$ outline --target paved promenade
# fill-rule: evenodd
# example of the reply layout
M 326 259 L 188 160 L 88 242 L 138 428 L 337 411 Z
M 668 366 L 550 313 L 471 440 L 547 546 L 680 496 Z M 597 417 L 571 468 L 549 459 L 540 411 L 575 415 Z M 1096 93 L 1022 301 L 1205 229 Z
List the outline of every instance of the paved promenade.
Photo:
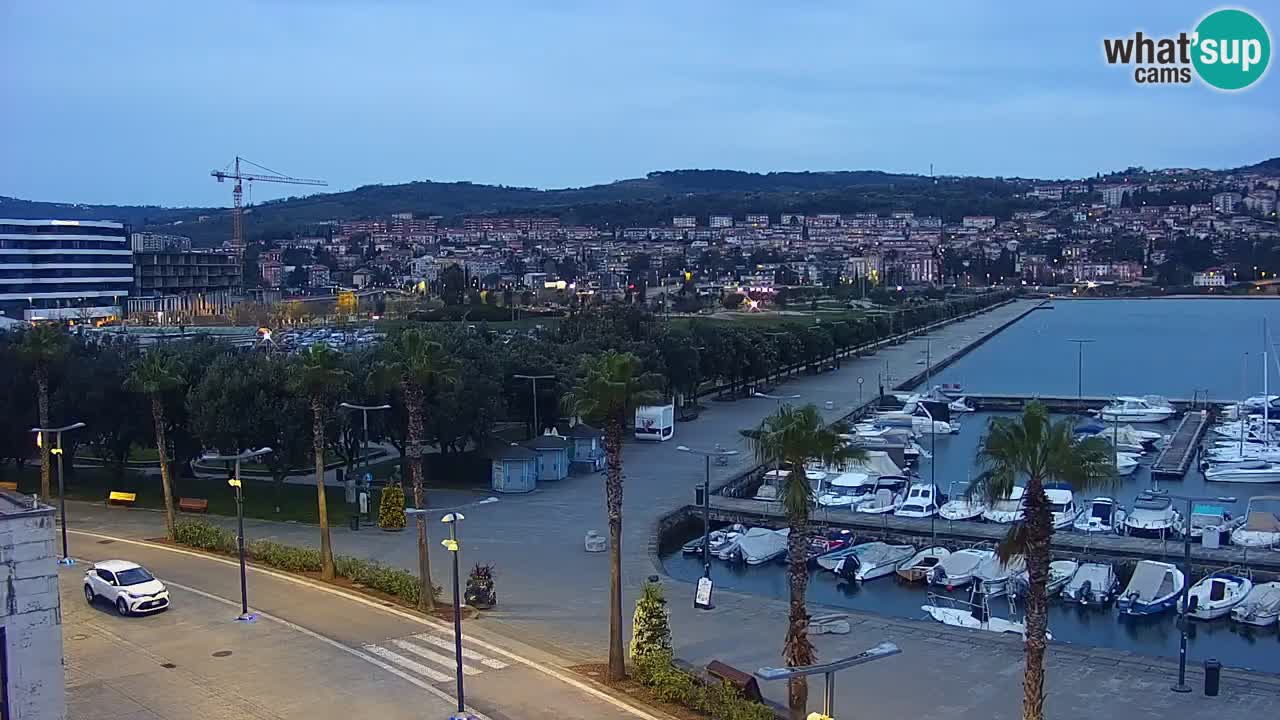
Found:
M 603 657 L 607 640 L 608 556 L 583 552 L 583 537 L 589 529 L 605 533 L 603 475 L 590 475 L 542 485 L 537 492 L 478 505 L 488 492 L 443 491 L 430 493 L 432 562 L 437 583 L 447 583 L 447 557 L 437 541 L 444 531 L 438 516 L 460 506 L 468 517 L 461 527 L 464 570 L 476 561 L 496 564 L 499 607 L 486 615 L 486 625 L 570 660 Z M 853 634 L 816 639 L 822 658 L 836 658 L 889 639 L 900 644 L 905 654 L 841 677 L 837 702 L 862 714 L 874 709 L 894 717 L 977 718 L 1017 717 L 1021 694 L 1021 644 L 984 634 L 955 631 L 930 623 L 857 615 Z M 628 443 L 625 449 L 624 584 L 627 618 L 643 578 L 658 572 L 648 551 L 653 522 L 672 508 L 691 502 L 704 473 L 703 459 L 675 451 L 676 444 L 710 448 L 716 444 L 743 451 L 728 467 L 713 468 L 713 481 L 726 478 L 752 462 L 738 430 L 752 426 L 776 407 L 774 400 L 750 399 L 730 403 L 706 402 L 707 410 L 695 421 L 678 425 L 675 441 L 662 444 Z M 1227 675 L 1223 697 L 1213 700 L 1169 694 L 1170 664 L 1156 659 L 1058 644 L 1050 652 L 1050 716 L 1095 709 L 1111 716 L 1196 718 L 1251 710 L 1265 698 L 1280 695 L 1280 680 L 1268 675 Z M 744 668 L 780 663 L 786 605 L 768 598 L 717 592 L 717 610 L 702 614 L 691 609 L 692 586 L 667 579 L 677 655 L 697 664 L 717 657 Z M 867 358 L 845 361 L 843 370 L 789 381 L 780 391 L 818 405 L 830 420 L 848 413 L 859 401 L 857 377 L 864 377 L 863 399 L 876 393 L 877 373 L 890 372 L 898 380 L 919 373 L 926 340 L 917 338 Z M 334 528 L 335 552 L 368 557 L 408 568 L 416 566 L 413 534 Z M 160 514 L 76 504 L 72 525 L 146 537 L 158 535 L 162 526 Z M 935 363 L 961 345 L 1029 309 L 1031 301 L 1020 301 L 930 334 Z M 317 545 L 315 527 L 246 520 L 247 535 Z M 765 692 L 782 700 L 781 686 Z

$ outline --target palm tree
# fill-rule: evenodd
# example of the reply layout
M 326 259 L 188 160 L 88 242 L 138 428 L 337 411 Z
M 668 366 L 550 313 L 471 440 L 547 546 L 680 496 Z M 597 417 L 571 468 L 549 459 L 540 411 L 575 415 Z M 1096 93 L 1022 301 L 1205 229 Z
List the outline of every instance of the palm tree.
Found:
M 67 334 L 57 324 L 42 324 L 34 327 L 24 333 L 19 349 L 23 357 L 32 368 L 33 377 L 37 386 L 38 414 L 40 427 L 49 427 L 49 384 L 50 370 L 66 353 L 69 342 Z M 41 495 L 46 498 L 51 497 L 51 442 L 41 442 Z
M 450 358 L 444 353 L 441 345 L 419 329 L 409 329 L 402 333 L 392 351 L 394 359 L 391 368 L 399 377 L 408 416 L 405 450 L 409 460 L 409 470 L 412 480 L 415 506 L 420 509 L 425 508 L 423 458 L 426 439 L 425 408 L 428 397 L 434 395 L 439 388 L 456 383 L 456 371 Z M 418 539 L 419 571 L 420 591 L 418 609 L 425 611 L 433 611 L 435 598 L 431 580 L 425 514 L 420 512 L 415 514 Z
M 134 362 L 126 382 L 128 388 L 147 396 L 150 401 L 163 490 L 167 540 L 174 540 L 175 518 L 171 473 L 166 434 L 167 421 L 164 400 L 165 394 L 182 386 L 184 382 L 183 368 L 179 356 L 164 349 L 154 349 L 142 355 Z
M 974 486 L 992 502 L 1009 497 L 1017 479 L 1025 479 L 1023 520 L 1013 525 L 998 551 L 1003 560 L 1021 553 L 1025 558 L 1030 581 L 1027 594 L 1023 715 L 1024 720 L 1043 720 L 1044 658 L 1047 634 L 1047 600 L 1046 585 L 1051 557 L 1050 544 L 1053 529 L 1050 505 L 1044 489 L 1047 482 L 1064 482 L 1078 493 L 1110 484 L 1115 478 L 1112 450 L 1105 440 L 1097 436 L 1073 442 L 1073 421 L 1069 419 L 1051 423 L 1047 408 L 1038 401 L 1029 404 L 1020 419 L 1004 417 L 992 418 L 979 448 L 978 458 L 983 471 Z
M 343 383 L 348 374 L 339 367 L 340 360 L 337 353 L 323 345 L 312 345 L 298 356 L 298 366 L 292 375 L 291 382 L 295 390 L 308 398 L 312 413 L 312 434 L 319 520 L 321 536 L 321 579 L 332 580 L 334 576 L 334 565 L 327 513 L 326 491 L 324 482 L 326 441 L 325 434 L 325 420 L 329 405 L 337 387 Z
M 645 372 L 639 359 L 633 354 L 609 351 L 584 359 L 581 376 L 571 392 L 561 402 L 571 413 L 585 420 L 602 426 L 604 448 L 606 456 L 606 501 L 610 538 L 610 634 L 607 678 L 612 682 L 626 678 L 622 621 L 621 553 L 623 483 L 621 454 L 624 429 L 636 407 L 658 402 L 664 397 L 659 391 L 663 379 L 657 374 Z
M 788 667 L 812 665 L 817 656 L 807 634 L 809 619 L 806 604 L 808 577 L 808 539 L 810 510 L 814 501 L 813 490 L 805 475 L 805 464 L 814 460 L 830 466 L 864 459 L 866 455 L 862 449 L 848 445 L 840 436 L 846 430 L 840 423 L 827 426 L 816 406 L 811 404 L 798 408 L 786 404 L 763 420 L 755 430 L 744 433 L 758 461 L 763 464 L 790 467 L 782 487 L 782 503 L 788 520 L 789 604 L 789 619 L 783 654 Z M 808 691 L 807 680 L 802 677 L 791 679 L 787 688 L 792 719 L 802 718 L 807 710 Z

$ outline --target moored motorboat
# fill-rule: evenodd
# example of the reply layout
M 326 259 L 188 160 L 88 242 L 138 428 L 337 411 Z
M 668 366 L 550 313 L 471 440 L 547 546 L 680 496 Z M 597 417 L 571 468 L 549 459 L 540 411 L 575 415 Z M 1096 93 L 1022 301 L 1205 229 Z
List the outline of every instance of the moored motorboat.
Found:
M 995 555 L 994 551 L 985 549 L 967 548 L 952 553 L 937 564 L 928 577 L 930 584 L 944 586 L 950 589 L 963 587 L 973 581 L 974 573 L 982 562 Z
M 1115 455 L 1114 460 L 1117 476 L 1128 476 L 1133 474 L 1139 466 L 1138 457 L 1132 454 L 1120 452 Z
M 1052 597 L 1062 591 L 1078 570 L 1079 563 L 1072 560 L 1056 560 L 1050 562 L 1046 584 L 1046 596 Z M 1010 580 L 1010 586 L 1015 594 L 1024 597 L 1029 586 L 1029 571 L 1024 569 Z
M 1280 463 L 1257 459 L 1234 462 L 1225 462 L 1214 465 L 1204 471 L 1205 480 L 1212 482 L 1255 483 L 1273 483 L 1280 482 Z
M 1062 589 L 1062 598 L 1085 605 L 1104 605 L 1112 599 L 1119 585 L 1119 580 L 1113 566 L 1108 563 L 1082 563 Z
M 921 550 L 900 565 L 896 571 L 898 576 L 902 579 L 909 582 L 918 582 L 926 579 L 931 571 L 944 559 L 950 555 L 950 551 L 943 547 L 931 547 Z
M 1051 519 L 1054 529 L 1064 529 L 1070 526 L 1074 520 L 1077 510 L 1072 490 L 1068 486 L 1045 487 L 1045 493 L 1050 505 Z
M 1132 506 L 1123 519 L 1123 529 L 1128 534 L 1144 536 L 1165 537 L 1180 535 L 1183 529 L 1183 520 L 1180 513 L 1175 509 L 1167 492 L 1154 490 L 1144 490 L 1135 499 Z
M 1280 547 L 1280 496 L 1255 496 L 1249 499 L 1244 524 L 1233 530 L 1230 536 L 1232 545 L 1252 548 L 1267 547 Z
M 753 527 L 739 537 L 733 552 L 739 558 L 748 565 L 759 565 L 774 559 L 786 552 L 789 530 L 785 528 L 777 530 L 760 527 Z
M 739 538 L 747 531 L 743 525 L 734 524 L 731 529 L 720 531 L 720 537 L 712 536 L 709 549 L 710 554 L 722 560 L 727 560 L 731 556 Z
M 1256 583 L 1244 600 L 1231 610 L 1231 617 L 1234 621 L 1257 626 L 1266 626 L 1276 623 L 1280 613 L 1280 582 Z
M 871 490 L 874 482 L 866 473 L 856 472 L 846 472 L 838 475 L 827 482 L 827 489 L 816 497 L 816 502 L 819 506 L 833 508 L 848 507 Z
M 1009 583 L 1011 579 L 1026 569 L 1025 557 L 1021 555 L 1012 556 L 1006 561 L 1000 559 L 998 555 L 992 555 L 981 563 L 974 571 L 974 581 L 977 585 L 978 591 L 989 597 L 1000 597 L 1009 591 Z
M 982 516 L 984 520 L 1002 524 L 1009 524 L 1022 519 L 1024 511 L 1023 500 L 1025 489 L 1021 486 L 1014 486 L 1008 497 L 998 500 L 983 512 Z
M 905 488 L 908 482 L 906 477 L 900 476 L 896 477 L 883 477 L 877 478 L 874 492 L 852 506 L 854 512 L 866 514 L 881 514 L 892 513 L 902 505 L 905 495 Z
M 834 571 L 837 576 L 850 580 L 863 581 L 879 578 L 893 573 L 901 563 L 910 558 L 916 552 L 913 545 L 892 545 L 881 542 L 872 542 L 858 545 L 853 548 L 853 552 L 841 559 Z
M 1254 585 L 1250 579 L 1229 573 L 1219 572 L 1205 577 L 1190 587 L 1187 593 L 1188 610 L 1186 614 L 1196 619 L 1209 620 L 1224 617 L 1230 613 L 1232 609 L 1241 603 L 1252 589 Z M 1178 606 L 1181 612 L 1182 603 L 1180 598 Z
M 986 504 L 977 499 L 963 497 L 950 500 L 943 504 L 939 510 L 939 517 L 951 521 L 962 521 L 979 519 L 987 509 Z
M 1103 407 L 1098 413 L 1098 417 L 1105 422 L 1150 423 L 1162 422 L 1174 416 L 1176 411 L 1167 400 L 1159 396 L 1152 395 L 1140 396 L 1120 396 L 1115 398 L 1113 402 Z
M 1024 623 L 992 615 L 985 596 L 980 596 L 977 602 L 965 602 L 954 598 L 930 594 L 930 602 L 920 608 L 932 618 L 949 626 L 1000 633 L 1010 633 L 1025 637 L 1026 629 Z M 1051 633 L 1046 632 L 1047 637 L 1051 638 Z
M 1071 526 L 1076 530 L 1087 533 L 1106 533 L 1117 532 L 1121 529 L 1125 513 L 1114 498 L 1107 497 L 1094 497 L 1089 504 L 1078 513 Z
M 902 517 L 927 518 L 936 514 L 938 510 L 938 503 L 945 500 L 945 497 L 941 497 L 936 486 L 930 483 L 917 483 L 910 486 L 907 496 L 899 508 L 894 511 L 895 515 Z
M 1157 614 L 1173 607 L 1184 586 L 1185 578 L 1182 572 L 1172 564 L 1148 560 L 1142 560 L 1137 563 L 1133 575 L 1125 588 L 1117 598 L 1117 607 L 1122 613 L 1128 615 L 1148 615 Z

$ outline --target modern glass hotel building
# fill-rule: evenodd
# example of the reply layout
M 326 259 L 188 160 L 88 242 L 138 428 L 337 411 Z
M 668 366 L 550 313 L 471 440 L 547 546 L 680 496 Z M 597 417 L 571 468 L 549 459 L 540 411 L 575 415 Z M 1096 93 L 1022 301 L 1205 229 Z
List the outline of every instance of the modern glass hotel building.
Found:
M 0 219 L 0 315 L 11 320 L 68 320 L 87 321 L 121 315 L 122 305 L 129 295 L 134 279 L 133 261 L 128 229 L 122 223 L 95 221 Z

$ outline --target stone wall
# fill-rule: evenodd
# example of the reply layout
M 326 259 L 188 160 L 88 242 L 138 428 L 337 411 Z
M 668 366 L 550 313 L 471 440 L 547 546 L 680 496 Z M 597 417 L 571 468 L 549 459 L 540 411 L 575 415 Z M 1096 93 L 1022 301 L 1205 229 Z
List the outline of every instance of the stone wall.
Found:
M 11 720 L 61 720 L 65 718 L 62 627 L 54 536 L 55 527 L 53 509 L 44 505 L 31 509 L 29 501 L 0 492 L 0 624 L 5 630 L 7 669 L 7 696 Z

